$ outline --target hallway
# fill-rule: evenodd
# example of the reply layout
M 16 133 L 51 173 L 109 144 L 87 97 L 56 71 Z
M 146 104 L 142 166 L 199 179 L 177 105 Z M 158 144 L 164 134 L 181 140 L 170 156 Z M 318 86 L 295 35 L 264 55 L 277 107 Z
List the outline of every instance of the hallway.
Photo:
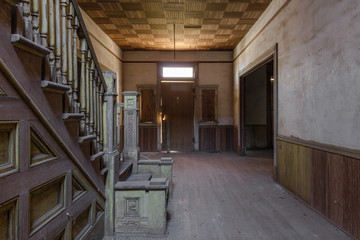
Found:
M 233 153 L 215 153 L 193 152 L 191 153 L 175 153 L 169 154 L 175 159 L 173 176 L 174 186 L 173 196 L 169 202 L 168 210 L 171 215 L 167 231 L 169 236 L 160 239 L 182 240 L 195 239 L 211 240 L 224 239 L 258 240 L 265 239 L 279 240 L 284 239 L 315 239 L 338 240 L 351 238 L 326 220 L 307 207 L 293 195 L 289 193 L 280 186 L 274 183 L 272 179 L 272 161 L 268 153 L 250 157 L 241 157 Z M 160 157 L 161 153 L 142 153 L 142 158 L 147 157 L 155 160 Z M 134 237 L 119 238 L 133 240 L 140 239 L 158 239 L 156 238 Z

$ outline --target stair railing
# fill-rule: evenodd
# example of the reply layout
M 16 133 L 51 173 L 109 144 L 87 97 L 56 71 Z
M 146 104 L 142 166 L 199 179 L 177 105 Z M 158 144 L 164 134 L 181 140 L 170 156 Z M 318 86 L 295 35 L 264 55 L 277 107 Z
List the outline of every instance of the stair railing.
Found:
M 17 39 L 25 37 L 27 41 L 31 41 L 50 51 L 45 60 L 50 69 L 50 75 L 49 80 L 43 80 L 42 86 L 47 87 L 52 86 L 57 89 L 61 89 L 66 92 L 67 104 L 64 110 L 66 114 L 66 118 L 73 118 L 80 119 L 79 126 L 80 136 L 87 139 L 92 139 L 95 143 L 96 152 L 101 152 L 103 148 L 103 97 L 107 87 L 98 62 L 76 0 L 19 0 L 18 5 L 21 10 L 24 22 L 23 31 Z

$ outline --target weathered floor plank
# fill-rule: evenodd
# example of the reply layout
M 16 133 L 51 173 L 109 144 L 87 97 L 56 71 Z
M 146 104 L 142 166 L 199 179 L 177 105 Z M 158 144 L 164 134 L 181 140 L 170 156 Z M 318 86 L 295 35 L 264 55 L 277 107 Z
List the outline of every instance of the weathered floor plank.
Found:
M 339 240 L 351 238 L 326 220 L 307 207 L 293 195 L 272 181 L 272 158 L 268 156 L 255 155 L 251 157 L 241 157 L 233 153 L 213 153 L 193 152 L 191 153 L 172 153 L 167 155 L 159 153 L 141 153 L 148 158 L 156 159 L 164 155 L 171 156 L 175 159 L 173 177 L 174 191 L 169 203 L 168 210 L 171 215 L 171 219 L 168 223 L 168 235 L 162 238 L 138 237 L 118 237 L 117 239 L 139 240 L 146 239 L 160 239 L 183 240 L 194 239 L 215 240 L 219 239 L 250 240 L 314 239 Z

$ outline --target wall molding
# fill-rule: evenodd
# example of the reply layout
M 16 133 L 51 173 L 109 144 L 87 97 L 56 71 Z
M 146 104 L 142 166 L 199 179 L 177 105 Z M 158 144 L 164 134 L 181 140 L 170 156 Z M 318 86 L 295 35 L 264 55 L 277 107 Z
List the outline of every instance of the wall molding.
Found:
M 124 63 L 139 63 L 137 64 L 146 63 L 157 63 L 155 64 L 162 63 L 167 63 L 171 61 L 167 60 L 161 61 L 149 60 L 145 60 L 141 61 L 135 60 L 121 60 L 123 64 Z M 231 64 L 235 61 L 217 61 L 213 60 L 215 61 L 194 61 L 192 62 L 201 64 L 208 63 L 212 63 L 216 64 L 216 63 L 220 64 L 224 64 L 228 63 Z M 189 61 L 175 61 L 174 63 L 189 63 Z M 174 62 L 170 62 L 172 63 Z
M 93 34 L 94 33 L 89 32 L 89 35 L 97 42 L 112 55 L 116 58 L 122 63 L 123 63 L 123 61 L 120 56 L 119 56 L 115 53 L 109 48 L 101 41 L 98 38 L 98 37 Z M 117 46 L 116 43 L 115 45 Z M 121 48 L 120 50 L 122 51 Z
M 234 57 L 233 58 L 234 63 L 240 56 L 243 52 L 245 52 L 248 47 L 257 39 L 260 35 L 268 26 L 279 14 L 290 2 L 292 0 L 287 0 L 276 12 L 267 22 L 255 35 L 246 45 L 245 47 L 241 49 L 239 53 Z M 237 46 L 241 43 L 239 41 L 239 43 Z M 235 48 L 234 51 L 236 48 L 235 46 Z
M 313 141 L 300 139 L 301 138 L 289 137 L 281 135 L 277 136 L 277 140 L 279 140 L 303 146 L 308 147 L 319 150 L 349 157 L 354 158 L 360 160 L 360 150 L 353 149 L 336 146 L 317 142 Z

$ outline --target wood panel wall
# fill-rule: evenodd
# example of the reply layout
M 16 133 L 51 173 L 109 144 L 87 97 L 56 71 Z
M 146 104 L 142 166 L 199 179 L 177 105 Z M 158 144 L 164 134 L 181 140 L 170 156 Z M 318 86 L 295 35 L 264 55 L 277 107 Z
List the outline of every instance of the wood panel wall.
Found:
M 239 141 L 238 139 L 239 135 L 239 128 L 237 126 L 233 126 L 233 147 L 232 151 L 233 151 L 238 154 L 240 154 Z
M 100 177 L 92 168 L 89 158 L 83 154 L 79 148 L 77 131 L 65 124 L 62 117 L 64 103 L 62 94 L 44 92 L 41 88 L 44 61 L 42 57 L 15 47 L 11 43 L 12 19 L 16 19 L 14 6 L 10 1 L 0 1 L 0 54 L 1 58 L 0 75 L 0 174 L 0 239 L 73 239 L 89 239 L 93 236 L 102 236 L 95 239 L 101 239 L 104 234 L 104 209 L 105 201 L 103 193 L 104 185 Z M 77 225 L 74 220 L 79 219 L 80 214 L 87 209 L 88 214 L 84 221 L 87 224 Z M 56 129 L 56 135 L 50 129 Z M 85 147 L 91 143 L 83 143 Z
M 278 182 L 286 188 L 294 193 L 300 197 L 308 203 L 310 203 L 310 155 L 310 149 L 299 145 L 291 144 L 281 141 L 277 142 L 278 164 Z
M 360 206 L 359 202 L 360 196 L 360 157 L 352 152 L 348 154 L 345 150 L 336 151 L 328 150 L 324 147 L 318 144 L 311 147 L 312 143 L 292 142 L 282 139 L 278 139 L 277 147 L 278 153 L 278 182 L 296 195 L 300 197 L 314 209 L 350 234 L 357 238 L 360 238 Z
M 1 108 L 0 123 L 0 129 L 3 134 L 0 144 L 0 184 L 1 188 L 0 197 L 0 239 L 55 239 L 58 234 L 62 236 L 70 236 L 75 234 L 78 239 L 88 238 L 92 234 L 103 236 L 103 228 L 105 199 L 99 194 L 97 189 L 90 183 L 86 176 L 73 162 L 39 119 L 34 114 L 24 101 L 10 85 L 0 70 L 0 84 L 8 95 L 0 97 L 0 102 L 7 103 L 8 108 Z M 80 229 L 76 234 L 74 232 L 73 220 L 89 205 L 89 215 L 88 224 Z M 5 149 L 7 154 L 2 154 Z
M 215 126 L 199 126 L 199 150 L 202 151 L 232 151 L 234 147 L 234 141 L 233 126 L 231 125 L 217 125 Z
M 150 152 L 157 151 L 157 126 L 141 126 L 140 124 L 139 129 L 139 143 L 140 151 L 145 152 Z

